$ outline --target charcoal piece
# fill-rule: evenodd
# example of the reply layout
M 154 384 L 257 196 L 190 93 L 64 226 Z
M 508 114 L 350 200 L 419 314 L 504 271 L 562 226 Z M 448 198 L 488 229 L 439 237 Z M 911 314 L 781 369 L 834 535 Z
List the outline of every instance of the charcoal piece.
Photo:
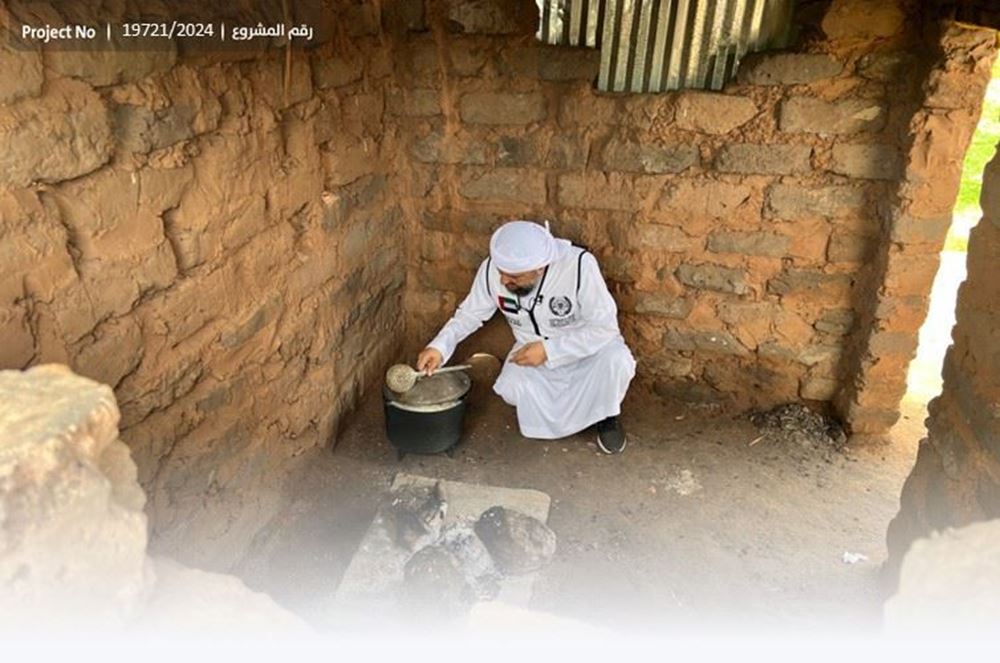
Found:
M 473 529 L 471 522 L 458 522 L 447 526 L 441 534 L 440 545 L 449 551 L 457 562 L 468 583 L 473 589 L 477 600 L 494 600 L 500 592 L 501 574 L 490 554 Z
M 540 569 L 549 563 L 556 551 L 556 534 L 540 520 L 517 511 L 495 505 L 483 513 L 475 524 L 475 532 L 486 547 L 498 567 L 506 574 L 525 574 Z
M 413 552 L 436 541 L 439 537 L 448 506 L 447 501 L 443 493 L 440 482 L 436 482 L 433 487 L 405 487 L 396 492 L 386 511 L 386 519 L 390 534 L 400 547 Z
M 450 619 L 463 615 L 475 600 L 475 593 L 461 569 L 458 560 L 442 545 L 436 544 L 422 548 L 412 555 L 404 567 L 404 579 L 400 598 L 414 621 Z

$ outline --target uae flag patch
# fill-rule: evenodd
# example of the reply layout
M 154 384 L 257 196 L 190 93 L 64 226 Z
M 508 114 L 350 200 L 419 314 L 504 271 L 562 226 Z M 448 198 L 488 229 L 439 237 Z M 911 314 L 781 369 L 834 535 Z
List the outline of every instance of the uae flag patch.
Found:
M 520 309 L 518 301 L 514 298 L 498 295 L 498 305 L 501 311 L 514 314 L 519 313 Z

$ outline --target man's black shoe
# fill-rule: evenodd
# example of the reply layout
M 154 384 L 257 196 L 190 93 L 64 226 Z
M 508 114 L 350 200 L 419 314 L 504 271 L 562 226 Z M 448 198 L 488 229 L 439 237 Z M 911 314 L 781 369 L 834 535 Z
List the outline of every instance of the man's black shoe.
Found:
M 626 445 L 626 436 L 624 430 L 616 416 L 611 416 L 597 423 L 596 427 L 598 434 L 597 445 L 605 454 L 614 454 L 621 453 L 624 449 Z

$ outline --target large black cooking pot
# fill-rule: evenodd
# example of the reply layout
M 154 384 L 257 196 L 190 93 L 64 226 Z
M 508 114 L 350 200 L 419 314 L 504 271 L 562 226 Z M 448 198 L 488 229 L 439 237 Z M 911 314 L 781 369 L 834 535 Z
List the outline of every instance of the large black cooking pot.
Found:
M 407 453 L 431 454 L 444 452 L 452 455 L 463 434 L 467 398 L 471 382 L 465 373 L 449 373 L 422 379 L 409 393 L 398 394 L 383 386 L 385 424 L 387 437 L 396 450 L 400 459 Z

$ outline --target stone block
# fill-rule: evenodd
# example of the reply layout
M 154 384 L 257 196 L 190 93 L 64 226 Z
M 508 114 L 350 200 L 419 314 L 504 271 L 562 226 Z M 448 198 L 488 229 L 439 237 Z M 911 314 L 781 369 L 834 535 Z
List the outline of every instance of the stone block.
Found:
M 459 48 L 453 48 L 449 50 L 450 71 L 454 76 L 465 77 L 476 77 L 481 75 L 483 69 L 493 57 L 492 51 L 487 48 L 473 44 Z
M 928 307 L 928 300 L 925 295 L 919 294 L 905 297 L 898 297 L 884 296 L 880 297 L 875 312 L 875 317 L 883 327 L 890 327 L 897 331 L 906 331 L 917 332 L 926 319 Z
M 877 238 L 840 232 L 835 232 L 831 235 L 827 250 L 827 259 L 833 263 L 866 263 L 872 258 L 878 243 Z
M 930 244 L 940 247 L 944 242 L 952 222 L 952 214 L 948 214 L 929 218 L 923 218 L 907 214 L 898 215 L 892 220 L 891 235 L 891 241 L 906 244 Z
M 313 94 L 313 78 L 309 59 L 304 58 L 291 60 L 291 67 L 287 69 L 283 58 L 266 59 L 257 58 L 244 70 L 245 76 L 258 100 L 277 110 L 282 110 L 308 100 Z M 167 73 L 166 78 L 176 77 L 176 82 L 171 85 L 178 96 L 196 89 L 204 90 L 198 100 L 215 101 L 210 89 L 202 78 L 198 69 L 193 67 L 180 66 Z M 218 87 L 225 87 L 226 83 L 217 80 Z
M 502 166 L 523 166 L 537 164 L 540 159 L 540 152 L 541 148 L 537 135 L 529 134 L 530 135 L 503 136 L 498 139 L 496 146 L 496 164 Z
M 425 7 L 424 0 L 395 0 L 382 7 L 382 21 L 388 31 L 394 34 L 398 34 L 409 31 L 423 31 L 427 29 Z
M 903 169 L 899 152 L 894 146 L 882 144 L 838 144 L 833 147 L 830 171 L 850 177 L 872 179 L 893 180 L 899 178 Z
M 651 189 L 656 183 L 646 179 L 639 179 L 616 173 L 589 172 L 577 174 L 575 173 L 560 175 L 558 181 L 558 201 L 561 205 L 569 207 L 627 211 L 636 211 Z
M 751 54 L 741 62 L 738 77 L 741 82 L 753 85 L 764 85 L 768 86 L 805 84 L 839 75 L 844 69 L 843 63 L 828 54 L 792 53 L 765 53 Z
M 644 314 L 674 319 L 685 319 L 691 311 L 693 305 L 690 300 L 661 293 L 638 292 L 635 299 L 635 313 Z
M 839 336 L 845 336 L 849 334 L 853 328 L 856 317 L 853 311 L 849 309 L 833 309 L 824 312 L 813 326 L 819 331 Z
M 615 124 L 619 119 L 620 113 L 618 97 L 607 95 L 601 95 L 589 90 L 585 93 L 569 94 L 561 96 L 559 104 L 559 123 L 564 126 L 586 125 L 584 126 Z
M 490 171 L 467 171 L 462 174 L 459 189 L 460 194 L 464 197 L 475 200 L 505 202 L 519 202 L 529 204 L 542 204 L 546 202 L 547 192 L 544 174 L 516 169 L 498 168 Z
M 12 103 L 22 98 L 38 96 L 41 92 L 44 79 L 41 53 L 36 49 L 29 48 L 19 43 L 15 49 L 13 37 L 0 43 L 0 69 L 3 73 L 4 81 L 3 85 L 0 89 L 0 106 Z
M 776 184 L 769 189 L 767 197 L 767 210 L 773 217 L 789 220 L 798 220 L 802 217 L 826 217 L 835 218 L 857 215 L 865 212 L 865 193 L 863 189 L 847 186 L 832 186 L 817 188 L 809 188 L 800 184 Z
M 364 61 L 359 57 L 350 59 L 336 56 L 330 57 L 317 57 L 314 62 L 312 70 L 315 88 L 323 89 L 343 86 L 360 80 L 364 70 Z
M 684 402 L 701 404 L 702 403 L 718 404 L 725 403 L 727 399 L 726 395 L 702 380 L 692 378 L 684 379 L 656 379 L 653 384 L 653 390 L 660 397 L 666 399 L 676 399 Z
M 817 271 L 793 268 L 785 271 L 770 280 L 767 287 L 768 292 L 786 297 L 795 296 L 816 300 L 818 302 L 848 302 L 853 285 L 853 281 L 850 275 L 842 274 L 828 274 Z
M 350 3 L 344 7 L 341 20 L 349 36 L 356 37 L 374 35 L 378 33 L 381 21 L 374 6 L 367 3 L 356 4 Z
M 757 113 L 757 107 L 751 99 L 739 96 L 716 93 L 688 91 L 680 94 L 677 100 L 675 119 L 676 125 L 682 129 L 713 134 L 726 134 L 751 120 Z
M 45 55 L 45 66 L 52 78 L 75 78 L 96 87 L 101 87 L 136 82 L 169 70 L 174 67 L 177 59 L 177 50 L 173 42 L 160 39 L 140 38 L 122 38 L 113 31 L 110 44 L 103 39 L 92 42 L 84 42 L 79 46 L 69 49 L 49 48 Z
M 969 72 L 963 69 L 938 67 L 932 70 L 929 75 L 925 87 L 927 94 L 924 100 L 924 106 L 928 108 L 943 109 L 965 109 L 976 108 L 980 106 L 983 98 L 983 89 L 989 78 L 988 70 L 979 72 Z M 988 52 L 989 45 L 982 52 Z M 991 34 L 990 41 L 996 40 Z
M 92 293 L 93 303 L 101 302 L 100 315 L 127 312 L 141 291 L 167 286 L 176 276 L 175 256 L 166 236 L 161 216 L 165 210 L 177 207 L 194 171 L 189 168 L 167 169 L 146 169 L 137 173 L 106 168 L 88 177 L 75 180 L 53 188 L 50 195 L 58 208 L 65 226 L 71 230 L 80 272 Z
M 809 172 L 812 147 L 801 145 L 727 144 L 719 151 L 715 160 L 715 168 L 722 172 L 750 174 L 774 174 L 785 175 Z
M 728 332 L 724 330 L 686 330 L 670 329 L 664 333 L 662 345 L 668 349 L 682 351 L 698 351 L 739 356 L 749 355 L 748 350 L 744 347 Z
M 690 216 L 705 216 L 715 219 L 731 220 L 736 216 L 746 215 L 759 217 L 761 203 L 754 204 L 753 190 L 749 185 L 728 183 L 711 180 L 685 180 L 671 182 L 664 190 L 658 202 L 658 209 Z
M 550 139 L 544 159 L 546 165 L 552 168 L 563 169 L 582 169 L 587 165 L 588 153 L 588 145 L 585 137 L 577 135 L 558 134 Z
M 546 80 L 554 82 L 591 81 L 596 79 L 600 65 L 600 54 L 597 49 L 542 45 L 523 46 L 519 44 L 512 44 L 501 51 L 497 64 L 498 71 L 503 75 L 522 78 Z
M 834 365 L 840 358 L 842 354 L 842 350 L 839 346 L 823 345 L 808 345 L 797 352 L 796 359 L 798 362 L 810 367 L 814 367 L 821 364 L 829 366 Z
M 410 153 L 419 161 L 426 163 L 436 163 L 478 165 L 486 164 L 488 160 L 488 145 L 483 141 L 467 136 L 457 136 L 445 137 L 441 132 L 435 132 L 419 138 L 415 139 L 410 148 Z
M 681 172 L 697 164 L 699 159 L 699 152 L 696 147 L 689 145 L 663 146 L 646 143 L 627 142 L 615 139 L 606 144 L 602 153 L 602 157 L 605 169 L 610 170 L 653 174 L 676 173 Z
M 498 228 L 509 219 L 507 215 L 501 214 L 487 214 L 469 213 L 462 215 L 461 223 L 463 228 L 469 232 L 476 235 L 491 235 Z
M 827 101 L 810 97 L 793 97 L 782 101 L 779 114 L 779 127 L 781 131 L 796 133 L 813 133 L 821 135 L 852 134 L 862 132 L 875 132 L 881 130 L 886 121 L 886 110 L 884 105 L 876 101 L 857 99 L 841 101 Z
M 822 376 L 814 376 L 810 375 L 802 381 L 799 393 L 802 398 L 807 400 L 828 401 L 832 400 L 839 390 L 840 384 L 836 379 Z
M 119 318 L 113 318 L 97 326 L 92 333 L 93 342 L 83 345 L 73 359 L 73 369 L 83 376 L 105 384 L 117 385 L 123 377 L 136 369 L 145 352 L 141 330 L 132 315 Z
M 676 276 L 682 283 L 692 288 L 737 294 L 744 294 L 750 290 L 746 282 L 746 272 L 742 269 L 731 268 L 708 264 L 693 265 L 689 264 L 682 264 L 676 271 Z
M 120 105 L 114 109 L 114 131 L 120 147 L 125 151 L 136 152 L 144 154 L 170 146 L 194 136 L 192 109 L 176 105 L 163 112 L 156 112 L 144 106 Z
M 14 305 L 6 306 L 0 305 L 0 336 L 6 340 L 0 347 L 0 365 L 17 367 L 27 365 L 32 359 L 34 355 L 34 338 L 28 323 L 27 311 L 23 307 Z
M 700 249 L 703 240 L 691 237 L 678 227 L 644 223 L 639 225 L 625 228 L 616 228 L 616 232 L 625 236 L 616 243 L 624 248 L 628 248 L 641 252 L 665 252 L 686 253 Z M 613 240 L 618 239 L 614 235 Z
M 113 143 L 109 114 L 100 96 L 86 84 L 69 79 L 51 81 L 42 97 L 24 99 L 0 109 L 0 143 L 4 146 L 0 153 L 0 185 L 24 186 L 32 182 L 50 183 L 75 178 L 95 170 L 111 158 Z
M 771 336 L 773 326 L 780 309 L 777 303 L 771 302 L 751 302 L 729 299 L 725 299 L 719 303 L 717 310 L 719 318 L 727 324 L 739 340 L 747 347 L 752 349 L 756 348 L 765 340 Z
M 903 27 L 905 16 L 898 3 L 882 0 L 833 0 L 823 17 L 821 25 L 823 32 L 831 39 L 847 39 L 860 40 L 890 37 L 898 33 Z
M 540 165 L 560 169 L 578 169 L 583 167 L 586 163 L 588 153 L 586 140 L 583 136 L 559 134 L 554 136 L 547 133 L 535 132 L 524 135 L 501 136 L 496 143 L 497 165 L 514 166 Z
M 546 102 L 544 96 L 538 93 L 473 92 L 463 95 L 460 101 L 460 112 L 462 120 L 469 123 L 498 125 L 513 124 L 519 125 L 536 123 L 546 119 Z
M 594 81 L 599 73 L 600 65 L 600 53 L 597 49 L 587 48 L 554 47 L 545 49 L 540 54 L 538 65 L 538 76 L 544 80 L 561 82 L 578 80 L 587 81 Z
M 694 362 L 689 357 L 684 357 L 677 353 L 665 353 L 662 355 L 655 355 L 643 357 L 650 373 L 657 376 L 682 377 L 686 377 L 691 376 L 694 366 Z
M 321 153 L 324 176 L 324 185 L 329 189 L 348 185 L 364 177 L 372 174 L 377 164 L 374 160 L 370 145 L 364 140 L 353 138 L 348 135 L 343 135 L 337 137 L 328 143 Z
M 916 350 L 918 338 L 915 334 L 908 332 L 886 331 L 876 331 L 868 338 L 868 351 L 876 357 L 882 357 L 890 355 L 896 355 L 907 358 L 912 357 Z
M 711 234 L 708 239 L 707 247 L 709 251 L 717 253 L 734 253 L 738 254 L 774 257 L 783 257 L 788 254 L 791 238 L 786 236 L 769 233 L 748 233 L 719 231 Z
M 896 297 L 915 296 L 925 296 L 929 293 L 939 266 L 939 255 L 934 253 L 919 255 L 904 255 L 890 254 L 885 274 L 884 287 L 886 293 Z
M 917 203 L 918 209 L 910 209 L 923 217 L 942 216 L 951 213 L 959 190 L 962 163 L 975 125 L 973 115 L 968 111 L 952 111 L 948 112 L 920 110 L 912 118 L 910 126 L 913 142 L 906 155 L 905 184 L 901 189 L 903 196 Z
M 857 70 L 860 75 L 871 80 L 884 81 L 895 81 L 916 68 L 918 58 L 917 54 L 903 51 L 896 51 L 884 52 L 880 51 L 864 55 L 858 62 Z
M 846 420 L 852 435 L 881 435 L 887 433 L 899 419 L 900 415 L 898 409 L 855 406 L 851 408 Z
M 770 361 L 779 362 L 787 364 L 796 361 L 797 353 L 795 349 L 782 344 L 776 341 L 769 341 L 761 343 L 757 349 L 757 354 L 762 358 Z
M 539 18 L 537 6 L 529 0 L 448 0 L 448 21 L 453 28 L 467 34 L 499 35 L 504 34 L 528 34 L 536 29 Z

